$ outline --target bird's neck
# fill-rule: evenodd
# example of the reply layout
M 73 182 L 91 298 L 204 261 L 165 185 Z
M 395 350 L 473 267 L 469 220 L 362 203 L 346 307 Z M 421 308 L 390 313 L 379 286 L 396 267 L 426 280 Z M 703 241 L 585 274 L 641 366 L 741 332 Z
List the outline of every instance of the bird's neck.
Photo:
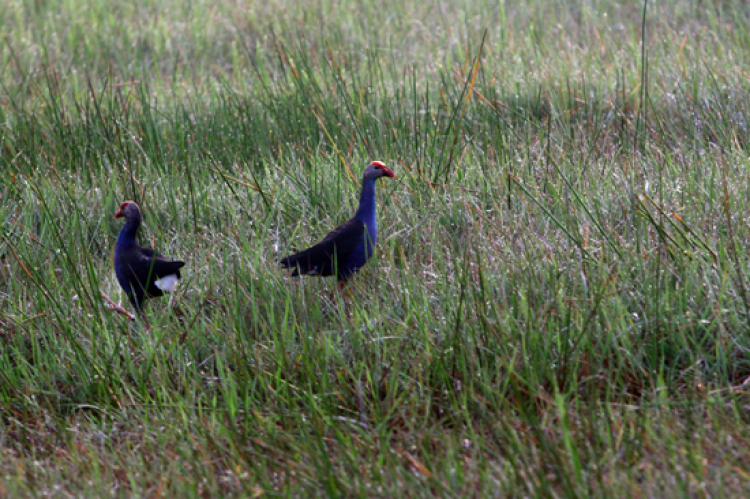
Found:
M 359 219 L 368 224 L 374 223 L 375 215 L 375 179 L 364 179 L 362 189 L 360 200 L 359 207 L 355 215 L 355 218 Z
M 141 219 L 135 219 L 133 220 L 127 220 L 125 224 L 121 229 L 118 236 L 116 247 L 123 248 L 136 244 L 136 235 L 141 223 Z

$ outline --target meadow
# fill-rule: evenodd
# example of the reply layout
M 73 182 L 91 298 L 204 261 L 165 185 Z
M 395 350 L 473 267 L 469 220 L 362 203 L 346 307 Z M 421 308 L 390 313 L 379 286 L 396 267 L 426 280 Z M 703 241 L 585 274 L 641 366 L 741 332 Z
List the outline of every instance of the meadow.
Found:
M 202 0 L 64 2 L 5 0 L 0 18 L 0 497 L 750 497 L 750 335 L 748 124 L 750 113 L 750 11 L 742 0 L 651 2 L 596 0 L 325 2 Z M 399 177 L 378 183 L 379 240 L 376 255 L 342 293 L 332 278 L 290 278 L 278 260 L 317 241 L 356 210 L 363 168 L 372 160 L 383 160 Z M 147 304 L 150 332 L 107 310 L 99 292 L 124 300 L 112 268 L 118 205 L 129 198 L 140 203 L 145 217 L 140 241 L 187 263 L 177 293 Z

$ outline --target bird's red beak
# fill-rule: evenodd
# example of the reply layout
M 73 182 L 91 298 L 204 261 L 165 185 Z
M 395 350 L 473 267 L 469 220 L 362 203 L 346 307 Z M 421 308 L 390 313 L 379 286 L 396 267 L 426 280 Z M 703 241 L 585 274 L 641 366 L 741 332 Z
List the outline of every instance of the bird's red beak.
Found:
M 115 219 L 120 218 L 125 216 L 124 211 L 124 209 L 132 202 L 128 201 L 124 201 L 126 202 L 121 203 L 119 208 L 115 215 Z
M 394 172 L 387 167 L 382 165 L 383 175 L 384 176 L 392 178 L 396 178 L 396 176 Z

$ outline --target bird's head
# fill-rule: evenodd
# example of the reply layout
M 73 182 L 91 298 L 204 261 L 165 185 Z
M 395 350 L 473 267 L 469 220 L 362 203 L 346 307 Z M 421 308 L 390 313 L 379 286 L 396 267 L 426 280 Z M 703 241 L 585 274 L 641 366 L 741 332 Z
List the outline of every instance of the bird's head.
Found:
M 384 176 L 394 178 L 397 176 L 382 162 L 378 161 L 374 161 L 369 164 L 365 171 L 364 176 L 365 179 L 376 179 Z
M 127 219 L 139 219 L 141 216 L 141 212 L 139 206 L 133 201 L 124 201 L 120 206 L 118 210 L 115 215 L 115 218 L 119 218 L 123 217 Z

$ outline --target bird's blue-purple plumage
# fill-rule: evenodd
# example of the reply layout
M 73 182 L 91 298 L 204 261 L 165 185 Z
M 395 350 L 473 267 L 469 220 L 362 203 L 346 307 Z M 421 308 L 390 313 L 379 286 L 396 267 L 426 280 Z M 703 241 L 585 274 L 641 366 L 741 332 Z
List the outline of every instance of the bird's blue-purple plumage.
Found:
M 364 225 L 359 241 L 345 263 L 344 271 L 347 278 L 365 264 L 373 254 L 374 247 L 377 243 L 378 231 L 376 216 L 375 183 L 375 179 L 364 179 L 359 208 L 354 216 L 354 220 L 361 221 Z
M 304 251 L 287 257 L 280 262 L 282 267 L 294 269 L 292 276 L 307 274 L 326 276 L 335 274 L 340 282 L 345 282 L 367 262 L 372 255 L 378 238 L 378 229 L 376 215 L 375 180 L 381 176 L 393 176 L 392 172 L 386 168 L 387 173 L 372 177 L 367 175 L 367 170 L 363 183 L 360 198 L 359 208 L 352 219 L 332 231 L 316 245 Z
M 136 206 L 131 215 L 125 215 L 126 221 L 117 238 L 114 255 L 114 268 L 119 283 L 127 295 L 131 304 L 137 311 L 141 311 L 144 300 L 148 297 L 157 297 L 163 295 L 163 291 L 157 284 L 158 279 L 171 275 L 175 275 L 180 278 L 180 268 L 184 266 L 184 262 L 178 261 L 171 261 L 152 249 L 140 246 L 137 242 L 136 236 L 141 223 L 140 211 Z

